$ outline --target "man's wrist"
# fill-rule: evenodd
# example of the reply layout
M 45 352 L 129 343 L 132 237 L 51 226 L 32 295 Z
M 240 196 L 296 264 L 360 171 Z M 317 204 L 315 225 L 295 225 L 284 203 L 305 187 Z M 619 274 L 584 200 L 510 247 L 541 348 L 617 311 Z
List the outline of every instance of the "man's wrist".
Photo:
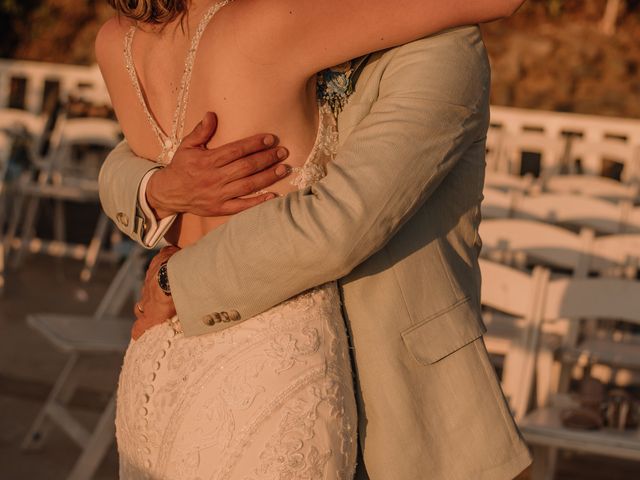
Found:
M 164 200 L 162 194 L 163 190 L 162 186 L 163 174 L 163 169 L 159 169 L 152 174 L 146 186 L 145 195 L 147 202 L 157 220 L 162 220 L 162 219 L 178 213 L 170 208 Z
M 169 279 L 167 271 L 167 267 L 168 261 L 164 261 L 161 265 L 158 271 L 157 278 L 158 284 L 160 288 L 166 296 L 171 296 L 171 290 L 169 282 Z

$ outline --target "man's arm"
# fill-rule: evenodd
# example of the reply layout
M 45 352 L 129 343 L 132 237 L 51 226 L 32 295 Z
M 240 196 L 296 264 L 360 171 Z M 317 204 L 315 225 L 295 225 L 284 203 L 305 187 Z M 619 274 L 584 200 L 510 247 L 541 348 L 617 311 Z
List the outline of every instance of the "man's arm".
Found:
M 237 215 L 197 243 L 178 252 L 168 261 L 168 272 L 174 302 L 186 336 L 219 330 L 251 317 L 311 287 L 342 277 L 384 245 L 420 205 L 425 201 L 473 142 L 482 141 L 488 124 L 489 68 L 478 28 L 464 28 L 400 47 L 392 52 L 379 89 L 379 96 L 371 111 L 350 135 L 339 151 L 335 162 L 329 165 L 327 176 L 315 186 L 266 203 Z
M 112 151 L 103 164 L 99 176 L 99 191 L 101 204 L 104 211 L 120 230 L 141 245 L 146 246 L 144 242 L 146 217 L 138 204 L 138 196 L 139 188 L 146 175 L 161 167 L 156 163 L 133 155 L 127 144 L 124 140 Z
M 149 248 L 155 247 L 171 226 L 178 213 L 187 212 L 202 216 L 232 215 L 276 196 L 268 193 L 245 198 L 240 198 L 266 188 L 290 173 L 288 166 L 280 163 L 288 157 L 288 149 L 278 146 L 278 138 L 269 134 L 259 134 L 209 150 L 206 146 L 216 132 L 217 120 L 214 114 L 208 113 L 189 135 L 184 138 L 170 165 L 165 168 L 159 164 L 136 156 L 124 141 L 107 157 L 100 171 L 99 182 L 100 201 L 106 213 L 124 233 L 143 246 Z

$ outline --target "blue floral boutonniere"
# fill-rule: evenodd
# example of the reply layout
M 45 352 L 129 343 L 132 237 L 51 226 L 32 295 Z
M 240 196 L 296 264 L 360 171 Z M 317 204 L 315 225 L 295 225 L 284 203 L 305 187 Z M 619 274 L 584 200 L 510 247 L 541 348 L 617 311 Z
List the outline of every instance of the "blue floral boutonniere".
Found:
M 318 74 L 318 79 L 317 91 L 318 101 L 323 105 L 328 104 L 336 118 L 344 107 L 349 97 L 354 92 L 354 74 L 358 67 L 363 63 L 364 58 L 346 62 L 340 65 L 324 70 Z

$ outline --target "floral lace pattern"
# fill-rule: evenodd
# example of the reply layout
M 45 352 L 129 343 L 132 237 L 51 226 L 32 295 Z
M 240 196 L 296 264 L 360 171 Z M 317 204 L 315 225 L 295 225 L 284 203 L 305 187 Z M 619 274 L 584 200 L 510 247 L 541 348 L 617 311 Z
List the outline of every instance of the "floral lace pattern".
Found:
M 156 326 L 130 345 L 125 358 L 118 389 L 116 426 L 120 460 L 120 479 L 125 480 L 195 479 L 238 480 L 309 480 L 326 479 L 347 480 L 353 478 L 356 454 L 356 413 L 347 341 L 336 283 L 332 282 L 303 293 L 237 326 L 214 334 L 192 337 L 176 334 L 168 324 Z
M 322 179 L 326 174 L 326 165 L 335 158 L 338 142 L 338 134 L 336 118 L 331 111 L 329 105 L 325 104 L 319 106 L 319 123 L 317 135 L 314 145 L 307 159 L 302 167 L 292 167 L 292 178 L 289 183 L 300 189 L 307 187 Z

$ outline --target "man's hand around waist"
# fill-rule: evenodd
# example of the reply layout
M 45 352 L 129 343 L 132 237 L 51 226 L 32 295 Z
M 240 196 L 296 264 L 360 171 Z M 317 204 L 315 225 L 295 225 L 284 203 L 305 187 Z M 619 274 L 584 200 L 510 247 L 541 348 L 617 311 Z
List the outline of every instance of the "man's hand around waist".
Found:
M 281 163 L 289 154 L 286 148 L 278 146 L 278 140 L 274 135 L 264 134 L 253 136 L 212 149 L 205 147 L 216 131 L 217 121 L 215 114 L 208 112 L 202 121 L 182 142 L 171 162 L 167 167 L 158 170 L 150 177 L 146 190 L 146 199 L 158 220 L 177 213 L 189 213 L 201 216 L 225 216 L 237 213 L 275 197 L 271 192 L 247 198 L 241 198 L 267 188 L 290 173 L 290 167 Z
M 158 282 L 158 273 L 161 266 L 164 262 L 168 261 L 171 256 L 179 250 L 177 247 L 171 246 L 162 248 L 159 252 L 152 260 L 147 271 L 140 299 L 134 306 L 134 314 L 136 318 L 131 333 L 134 340 L 138 339 L 148 330 L 152 327 L 166 322 L 176 314 L 175 308 L 172 297 L 164 293 L 161 289 Z

